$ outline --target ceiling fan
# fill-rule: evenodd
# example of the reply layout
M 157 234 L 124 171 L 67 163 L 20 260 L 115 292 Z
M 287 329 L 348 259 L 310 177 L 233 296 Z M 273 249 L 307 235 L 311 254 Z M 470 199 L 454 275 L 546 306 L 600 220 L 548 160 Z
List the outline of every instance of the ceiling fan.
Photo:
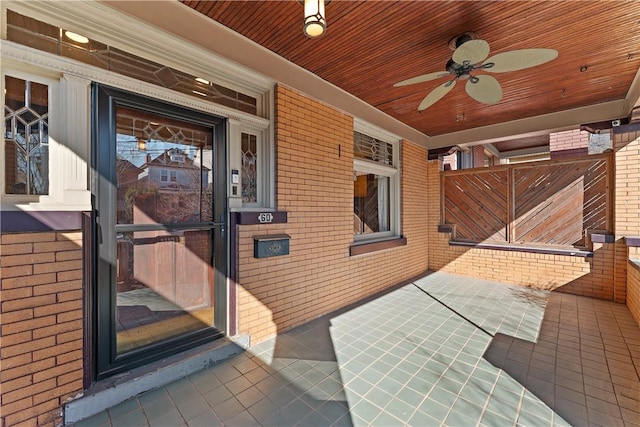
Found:
M 457 80 L 467 80 L 465 88 L 469 96 L 482 103 L 491 105 L 499 102 L 502 97 L 502 89 L 499 83 L 494 77 L 485 74 L 475 75 L 475 71 L 484 71 L 490 73 L 501 73 L 520 70 L 543 64 L 556 58 L 558 54 L 557 50 L 540 48 L 515 50 L 497 54 L 487 59 L 490 49 L 487 41 L 479 39 L 477 33 L 467 32 L 449 41 L 449 46 L 453 51 L 452 58 L 446 63 L 446 72 L 436 72 L 418 76 L 395 83 L 393 87 L 400 87 L 429 81 L 444 77 L 452 77 L 446 82 L 438 86 L 427 95 L 418 106 L 419 112 L 433 105 L 455 87 Z

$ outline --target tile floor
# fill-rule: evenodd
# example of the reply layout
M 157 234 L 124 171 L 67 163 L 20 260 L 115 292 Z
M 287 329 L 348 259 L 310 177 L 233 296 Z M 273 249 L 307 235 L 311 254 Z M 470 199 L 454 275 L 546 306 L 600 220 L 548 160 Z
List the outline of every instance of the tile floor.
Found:
M 294 426 L 397 426 L 476 426 L 550 426 L 554 425 L 599 426 L 640 426 L 640 331 L 624 305 L 558 293 L 551 293 L 441 273 L 433 273 L 383 295 L 313 321 L 252 347 L 249 351 L 156 390 L 147 392 L 81 422 L 75 426 Z

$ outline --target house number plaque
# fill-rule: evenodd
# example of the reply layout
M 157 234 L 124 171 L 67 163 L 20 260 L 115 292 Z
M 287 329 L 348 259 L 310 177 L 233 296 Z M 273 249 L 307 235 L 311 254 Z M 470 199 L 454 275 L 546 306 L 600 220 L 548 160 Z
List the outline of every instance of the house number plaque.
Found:
M 259 213 L 258 215 L 258 219 L 259 223 L 263 224 L 267 223 L 271 223 L 273 220 L 273 215 L 270 213 Z

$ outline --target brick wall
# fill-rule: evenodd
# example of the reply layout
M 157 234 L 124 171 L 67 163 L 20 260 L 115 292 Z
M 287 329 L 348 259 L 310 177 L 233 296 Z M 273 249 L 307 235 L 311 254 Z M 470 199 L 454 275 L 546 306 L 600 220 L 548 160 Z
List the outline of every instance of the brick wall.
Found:
M 589 136 L 588 131 L 582 131 L 578 129 L 568 131 L 551 133 L 549 142 L 550 154 L 550 158 L 568 157 L 588 154 Z
M 472 158 L 473 156 L 473 167 L 476 168 L 483 167 L 487 166 L 484 161 L 487 160 L 486 156 L 484 152 L 484 146 L 482 145 L 476 145 L 471 148 L 473 153 Z
M 640 325 L 640 256 L 636 256 L 636 262 L 629 262 L 627 273 L 627 294 L 626 304 L 639 327 Z
M 429 235 L 429 269 L 459 274 L 542 289 L 556 289 L 575 294 L 612 300 L 614 292 L 612 283 L 614 248 L 614 244 L 596 244 L 594 248 L 594 258 L 588 258 L 565 255 L 556 255 L 473 248 L 449 245 L 450 233 L 439 233 L 437 229 L 440 221 L 440 177 L 438 161 L 430 161 L 428 168 L 428 182 L 429 216 L 427 224 Z
M 426 184 L 426 150 L 410 142 L 402 141 L 401 154 L 402 233 L 408 240 L 408 245 L 362 255 L 349 257 L 349 248 L 353 241 L 353 118 L 316 101 L 280 85 L 276 95 L 277 209 L 288 212 L 288 224 L 240 226 L 238 246 L 239 250 L 238 293 L 239 327 L 240 333 L 251 333 L 255 342 L 356 301 L 425 271 L 427 267 L 427 231 L 424 227 L 425 213 L 428 204 L 423 192 Z M 258 259 L 253 258 L 253 235 L 285 233 L 291 235 L 289 256 Z
M 631 132 L 627 133 L 617 133 L 613 135 L 615 155 L 615 210 L 614 217 L 616 246 L 615 275 L 616 302 L 626 302 L 632 311 L 638 309 L 637 299 L 634 295 L 630 303 L 628 292 L 633 291 L 629 286 L 634 284 L 634 276 L 637 272 L 632 270 L 632 266 L 628 262 L 629 256 L 634 256 L 636 248 L 627 248 L 623 237 L 633 237 L 640 236 L 640 132 Z M 638 311 L 635 316 L 638 321 Z
M 3 426 L 41 426 L 56 425 L 62 423 L 61 408 L 65 401 L 82 391 L 83 366 L 82 357 L 82 237 L 80 232 L 48 232 L 41 233 L 7 234 L 1 235 L 0 248 L 1 283 L 0 288 L 0 316 L 2 344 L 0 348 L 0 414 Z

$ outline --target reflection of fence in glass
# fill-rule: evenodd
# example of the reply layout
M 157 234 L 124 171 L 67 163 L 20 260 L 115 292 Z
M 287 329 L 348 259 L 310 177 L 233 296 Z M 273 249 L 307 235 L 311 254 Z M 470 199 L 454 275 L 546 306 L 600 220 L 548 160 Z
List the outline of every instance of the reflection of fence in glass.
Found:
M 506 165 L 494 167 L 442 173 L 444 223 L 455 225 L 455 239 L 474 242 L 501 242 L 585 247 L 588 243 L 585 236 L 591 231 L 611 231 L 611 204 L 608 192 L 611 173 L 611 156 L 606 154 L 586 158 L 541 162 L 533 164 Z
M 210 229 L 188 229 L 119 232 L 117 244 L 117 345 L 119 354 L 187 333 L 212 327 L 214 320 L 214 289 L 212 263 L 212 234 Z M 158 224 L 141 210 L 134 207 L 134 223 L 139 224 Z

